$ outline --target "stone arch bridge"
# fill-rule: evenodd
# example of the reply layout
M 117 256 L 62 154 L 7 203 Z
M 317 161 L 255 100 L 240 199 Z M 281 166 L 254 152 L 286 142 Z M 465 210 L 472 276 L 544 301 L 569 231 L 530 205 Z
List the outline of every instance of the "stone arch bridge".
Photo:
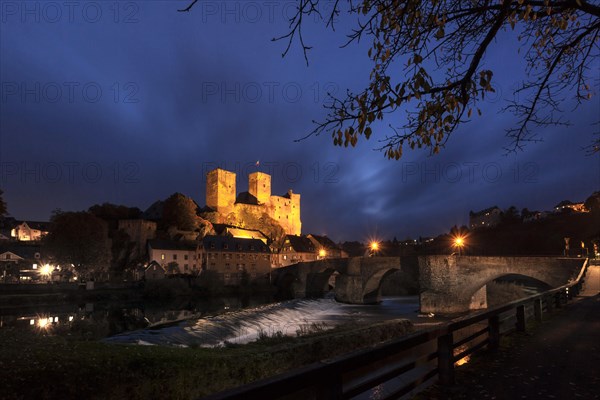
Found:
M 486 298 L 486 284 L 498 278 L 507 275 L 521 275 L 538 280 L 552 287 L 561 286 L 576 276 L 583 265 L 583 259 L 575 259 L 544 257 L 483 257 L 461 256 L 414 256 L 410 257 L 359 257 L 339 259 L 329 259 L 300 263 L 272 270 L 272 282 L 276 285 L 283 296 L 297 298 L 323 296 L 329 289 L 331 276 L 336 276 L 334 290 L 336 301 L 354 304 L 374 304 L 381 300 L 381 284 L 384 278 L 390 274 L 399 271 L 408 279 L 418 283 L 420 294 L 420 312 L 425 313 L 454 313 L 487 307 Z

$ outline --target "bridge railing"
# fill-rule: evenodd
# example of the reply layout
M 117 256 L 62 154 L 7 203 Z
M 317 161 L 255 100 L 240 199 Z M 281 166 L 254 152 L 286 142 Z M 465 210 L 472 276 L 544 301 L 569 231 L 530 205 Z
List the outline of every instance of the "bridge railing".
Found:
M 378 391 L 381 399 L 396 399 L 437 377 L 442 384 L 451 385 L 455 383 L 454 372 L 456 364 L 474 352 L 485 347 L 491 350 L 498 350 L 502 335 L 511 331 L 525 331 L 528 316 L 532 316 L 536 321 L 542 321 L 544 313 L 560 307 L 578 294 L 581 290 L 588 264 L 586 259 L 577 278 L 568 284 L 497 307 L 456 319 L 451 322 L 416 332 L 393 341 L 316 363 L 288 372 L 206 397 L 205 400 L 264 399 L 349 399 L 374 390 Z M 502 328 L 508 321 L 514 321 L 514 325 Z

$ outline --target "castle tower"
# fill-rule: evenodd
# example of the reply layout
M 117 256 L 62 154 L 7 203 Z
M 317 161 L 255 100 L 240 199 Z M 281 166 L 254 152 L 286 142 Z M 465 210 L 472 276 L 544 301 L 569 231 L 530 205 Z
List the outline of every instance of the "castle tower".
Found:
M 220 213 L 227 213 L 232 212 L 236 197 L 236 173 L 217 168 L 207 173 L 206 180 L 206 205 L 212 209 Z
M 265 173 L 259 172 L 256 172 L 249 174 L 249 188 L 248 192 L 257 199 L 259 204 L 266 204 L 270 202 L 271 192 L 271 176 Z
M 289 229 L 292 234 L 297 236 L 301 235 L 301 229 L 300 206 L 300 194 L 296 194 L 290 189 L 287 194 L 290 199 L 291 206 L 289 218 Z

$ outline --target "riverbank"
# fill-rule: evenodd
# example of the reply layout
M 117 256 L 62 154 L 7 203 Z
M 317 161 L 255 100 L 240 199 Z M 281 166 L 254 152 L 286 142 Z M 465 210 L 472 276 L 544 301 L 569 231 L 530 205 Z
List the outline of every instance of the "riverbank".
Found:
M 217 297 L 228 296 L 274 295 L 274 288 L 264 285 L 249 285 L 245 287 L 230 287 L 222 286 L 215 290 L 210 290 L 194 281 L 181 278 L 174 278 L 157 281 L 139 282 L 126 282 L 112 283 L 108 282 L 96 283 L 93 290 L 87 290 L 85 286 L 76 283 L 24 284 L 0 284 L 0 308 L 70 303 L 115 301 L 128 302 L 146 300 L 164 301 L 178 298 L 201 299 L 209 299 Z
M 86 340 L 82 337 L 52 335 L 42 330 L 37 332 L 24 332 L 9 328 L 0 330 L 0 379 L 3 383 L 2 394 L 4 399 L 34 398 L 43 399 L 131 399 L 164 398 L 192 399 L 250 382 L 398 337 L 413 331 L 412 324 L 406 320 L 396 320 L 376 324 L 360 325 L 346 325 L 323 331 L 324 326 L 316 324 L 308 325 L 300 331 L 301 337 L 290 337 L 277 334 L 270 336 L 261 336 L 258 341 L 244 345 L 228 345 L 218 348 L 147 346 L 110 344 Z

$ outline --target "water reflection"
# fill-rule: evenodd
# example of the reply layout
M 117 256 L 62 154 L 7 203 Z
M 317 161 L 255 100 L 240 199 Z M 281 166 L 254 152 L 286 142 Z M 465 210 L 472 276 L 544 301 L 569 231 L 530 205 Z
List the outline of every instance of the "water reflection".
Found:
M 222 297 L 209 300 L 183 300 L 164 303 L 148 302 L 109 302 L 45 305 L 21 307 L 0 308 L 0 329 L 10 327 L 21 329 L 34 330 L 59 335 L 81 336 L 90 339 L 99 339 L 125 332 L 176 322 L 192 318 L 198 318 L 217 315 L 232 310 L 237 310 L 247 307 L 253 307 L 270 302 L 270 298 L 253 297 L 249 298 Z

